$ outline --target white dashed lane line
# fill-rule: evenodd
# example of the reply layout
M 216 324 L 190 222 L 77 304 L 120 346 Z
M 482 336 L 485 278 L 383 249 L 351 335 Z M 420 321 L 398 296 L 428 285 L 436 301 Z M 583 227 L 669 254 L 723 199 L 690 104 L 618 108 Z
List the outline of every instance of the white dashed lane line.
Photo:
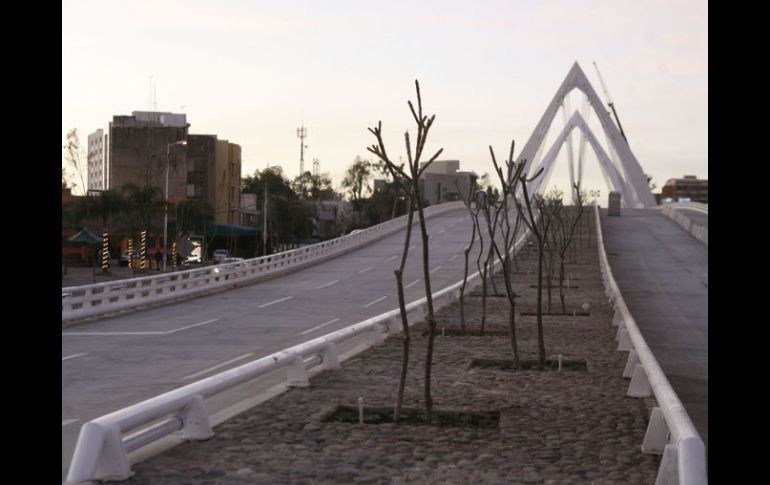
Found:
M 431 273 L 429 274 L 432 274 L 441 269 L 443 267 L 440 265 L 438 266 L 429 272 Z
M 460 255 L 456 254 L 452 256 L 449 260 L 449 261 L 453 261 L 455 259 Z
M 388 298 L 387 296 L 384 296 L 364 305 L 363 307 L 366 308 L 375 304 Z
M 246 358 L 254 354 L 252 353 L 248 353 L 236 357 L 227 361 L 213 366 L 193 374 L 188 375 L 182 378 L 186 380 L 192 379 L 212 371 Z
M 326 283 L 315 288 L 316 289 L 321 289 L 335 284 L 339 282 L 339 280 L 335 280 L 328 283 Z
M 258 306 L 259 309 L 264 308 L 268 306 L 282 302 L 293 298 L 293 296 L 289 296 L 283 298 L 266 303 L 262 305 Z
M 366 272 L 372 269 L 372 267 L 369 267 L 365 268 L 357 272 L 359 274 L 365 273 Z
M 392 256 L 384 260 L 384 262 L 388 262 L 394 259 L 398 258 L 398 255 L 393 255 L 395 256 Z
M 77 353 L 79 354 L 75 354 L 65 357 L 64 356 L 61 360 L 63 361 L 82 356 L 89 354 L 87 353 Z
M 63 427 L 70 424 L 75 422 L 79 420 L 77 419 L 63 419 L 62 422 L 62 427 Z
M 421 281 L 421 279 L 419 278 L 417 279 L 405 286 L 404 285 L 404 289 L 407 289 L 415 285 Z
M 298 335 L 304 335 L 310 333 L 323 327 L 339 321 L 339 317 L 331 320 L 316 326 L 304 331 L 297 334 Z

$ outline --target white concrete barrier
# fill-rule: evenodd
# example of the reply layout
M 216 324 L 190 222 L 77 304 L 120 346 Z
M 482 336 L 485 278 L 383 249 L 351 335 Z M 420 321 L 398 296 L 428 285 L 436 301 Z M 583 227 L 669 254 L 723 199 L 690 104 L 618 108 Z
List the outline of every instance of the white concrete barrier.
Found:
M 683 405 L 674 391 L 645 341 L 626 305 L 613 276 L 605 250 L 598 207 L 594 205 L 599 256 L 604 284 L 615 313 L 613 320 L 618 322 L 621 350 L 630 351 L 623 375 L 631 374 L 628 396 L 645 397 L 653 393 L 659 406 L 659 411 L 653 410 L 642 448 L 642 452 L 663 454 L 656 482 L 657 485 L 665 483 L 677 483 L 683 485 L 703 485 L 707 483 L 705 447 Z
M 695 210 L 708 215 L 708 205 L 699 203 L 678 203 L 674 204 L 666 204 L 659 207 L 659 211 L 679 225 L 708 248 L 708 227 L 692 222 L 691 218 L 684 214 L 678 211 L 678 209 L 684 209 Z
M 163 303 L 194 295 L 252 283 L 286 273 L 347 253 L 401 230 L 405 225 L 407 216 L 400 217 L 368 228 L 360 232 L 294 250 L 267 256 L 202 268 L 95 284 L 62 288 L 62 322 L 108 314 L 124 310 Z M 424 212 L 427 218 L 463 207 L 461 202 L 452 202 L 427 207 Z M 418 223 L 416 216 L 414 224 Z

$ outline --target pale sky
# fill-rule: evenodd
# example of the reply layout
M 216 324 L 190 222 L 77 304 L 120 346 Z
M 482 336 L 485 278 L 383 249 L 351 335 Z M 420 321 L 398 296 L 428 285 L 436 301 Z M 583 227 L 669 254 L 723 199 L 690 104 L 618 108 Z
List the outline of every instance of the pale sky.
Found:
M 507 155 L 511 139 L 515 139 L 517 156 L 575 60 L 579 63 L 602 100 L 607 101 L 592 62 L 598 64 L 634 154 L 659 187 L 668 179 L 689 175 L 708 178 L 708 8 L 706 0 L 596 1 L 418 1 L 278 1 L 142 0 L 122 1 L 62 0 L 62 146 L 68 129 L 77 128 L 84 146 L 88 134 L 110 122 L 113 116 L 152 109 L 150 82 L 154 83 L 157 111 L 186 112 L 191 134 L 213 134 L 242 146 L 243 176 L 269 165 L 281 165 L 291 178 L 298 174 L 300 153 L 296 130 L 303 121 L 307 130 L 305 168 L 311 171 L 313 158 L 319 159 L 321 171 L 330 173 L 337 189 L 345 169 L 357 155 L 372 158 L 366 149 L 375 139 L 366 129 L 382 119 L 387 151 L 394 158 L 405 155 L 403 132 L 408 129 L 414 138 L 415 126 L 405 102 L 415 98 L 414 79 L 420 79 L 425 114 L 437 114 L 425 150 L 431 154 L 443 146 L 442 159 L 460 159 L 462 170 L 493 173 L 487 145 L 493 145 L 499 160 Z M 586 149 L 584 187 L 600 189 L 605 200 L 607 191 L 592 150 Z M 549 183 L 564 189 L 569 185 L 565 149 Z M 601 144 L 607 144 L 593 112 L 588 121 Z M 582 93 L 571 93 L 568 114 L 582 106 Z M 564 125 L 561 113 L 555 118 L 549 137 L 552 141 Z

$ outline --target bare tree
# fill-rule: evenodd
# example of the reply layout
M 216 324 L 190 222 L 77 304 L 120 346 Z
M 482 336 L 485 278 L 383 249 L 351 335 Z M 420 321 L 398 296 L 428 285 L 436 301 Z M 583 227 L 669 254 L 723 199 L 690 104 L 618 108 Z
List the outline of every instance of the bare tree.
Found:
M 459 301 L 460 305 L 460 329 L 461 333 L 465 333 L 464 295 L 467 283 L 469 255 L 475 241 L 477 228 L 477 219 L 474 215 L 471 206 L 472 199 L 474 191 L 474 184 L 470 185 L 467 199 L 462 193 L 456 181 L 455 180 L 455 185 L 468 211 L 469 211 L 472 224 L 471 235 L 471 239 L 468 246 L 467 245 L 464 251 L 464 274 L 460 291 Z
M 432 421 L 433 402 L 431 392 L 431 379 L 432 361 L 436 326 L 430 281 L 428 233 L 426 227 L 422 199 L 419 186 L 419 179 L 422 174 L 437 157 L 443 152 L 443 148 L 439 149 L 431 158 L 420 167 L 420 161 L 428 133 L 435 119 L 435 115 L 428 117 L 423 115 L 419 82 L 415 80 L 418 108 L 416 112 L 411 101 L 407 102 L 417 126 L 416 145 L 413 154 L 408 130 L 404 135 L 410 176 L 399 166 L 392 162 L 387 155 L 382 137 L 382 123 L 378 120 L 378 127 L 368 129 L 377 138 L 377 144 L 366 149 L 377 156 L 399 175 L 411 182 L 410 198 L 413 206 L 417 208 L 422 238 L 422 246 L 424 281 L 427 301 L 429 334 L 425 365 L 425 381 L 424 394 L 426 410 L 426 420 Z
M 564 210 L 558 219 L 559 237 L 559 242 L 558 253 L 560 261 L 559 280 L 560 298 L 562 313 L 566 313 L 566 307 L 564 291 L 565 271 L 565 262 L 568 249 L 575 246 L 573 242 L 578 224 L 583 214 L 583 194 L 578 188 L 577 184 L 575 184 L 576 204 L 573 210 Z
M 527 179 L 525 174 L 520 174 L 519 179 L 523 193 L 524 207 L 522 207 L 522 202 L 514 197 L 517 210 L 522 217 L 522 220 L 533 235 L 537 241 L 538 249 L 538 273 L 537 296 L 537 309 L 538 353 L 539 368 L 542 370 L 545 365 L 545 352 L 544 335 L 542 321 L 542 291 L 543 261 L 544 257 L 546 232 L 549 227 L 541 228 L 537 221 L 539 217 L 535 215 L 532 209 L 532 201 L 528 193 L 527 185 L 538 176 L 542 173 L 542 168 L 533 178 Z M 535 198 L 540 196 L 534 195 Z
M 520 363 L 516 334 L 515 315 L 515 305 L 518 295 L 514 292 L 511 275 L 512 267 L 512 255 L 515 251 L 516 236 L 520 227 L 521 215 L 517 213 L 513 227 L 511 225 L 510 216 L 509 197 L 515 197 L 517 183 L 520 179 L 525 164 L 524 160 L 517 165 L 513 160 L 513 155 L 515 143 L 512 139 L 509 157 L 505 162 L 506 172 L 498 165 L 492 147 L 489 147 L 493 164 L 502 186 L 502 199 L 496 209 L 494 220 L 495 225 L 500 221 L 503 248 L 501 249 L 493 236 L 491 243 L 498 258 L 502 263 L 502 270 L 507 298 L 509 303 L 509 334 L 514 364 L 514 369 L 519 369 Z M 488 224 L 491 219 L 488 209 L 485 214 Z

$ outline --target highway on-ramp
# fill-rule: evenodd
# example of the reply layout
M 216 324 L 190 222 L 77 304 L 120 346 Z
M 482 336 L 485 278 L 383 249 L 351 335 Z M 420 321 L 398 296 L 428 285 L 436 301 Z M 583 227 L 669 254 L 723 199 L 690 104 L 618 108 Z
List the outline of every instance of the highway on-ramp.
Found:
M 62 477 L 66 475 L 80 426 L 89 420 L 283 349 L 391 310 L 398 307 L 394 274 L 403 248 L 405 229 L 342 256 L 260 283 L 75 326 L 62 331 Z M 432 290 L 436 291 L 462 279 L 464 249 L 469 242 L 471 221 L 466 208 L 461 208 L 427 219 Z M 419 226 L 415 214 L 409 257 L 403 278 L 407 303 L 425 296 Z M 469 273 L 476 272 L 474 254 Z

